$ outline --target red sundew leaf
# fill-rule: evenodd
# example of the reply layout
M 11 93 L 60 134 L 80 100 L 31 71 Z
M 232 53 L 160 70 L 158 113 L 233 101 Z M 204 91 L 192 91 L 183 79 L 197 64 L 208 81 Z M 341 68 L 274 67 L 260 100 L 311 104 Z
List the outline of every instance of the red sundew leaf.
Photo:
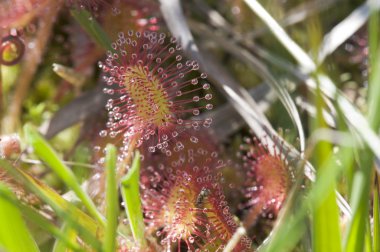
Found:
M 198 130 L 202 127 L 209 128 L 212 119 L 199 120 L 186 118 L 199 115 L 201 110 L 210 110 L 214 105 L 206 103 L 212 98 L 212 94 L 199 95 L 200 92 L 206 92 L 211 86 L 203 80 L 208 76 L 203 73 L 196 77 L 191 77 L 200 68 L 195 61 L 187 60 L 186 62 L 180 54 L 182 47 L 177 44 L 174 38 L 167 39 L 165 35 L 147 31 L 142 33 L 129 31 L 127 35 L 119 32 L 119 38 L 112 46 L 116 53 L 108 52 L 108 58 L 99 64 L 106 76 L 104 78 L 106 85 L 103 92 L 118 97 L 109 99 L 106 105 L 109 118 L 105 129 L 100 132 L 101 137 L 108 135 L 114 138 L 121 134 L 124 144 L 136 138 L 138 147 L 144 142 L 149 142 L 149 151 L 154 153 L 156 149 L 166 150 L 169 142 L 188 129 Z M 177 148 L 183 148 L 183 144 L 176 142 Z
M 162 245 L 168 247 L 177 246 L 179 250 L 183 246 L 192 251 L 203 251 L 208 248 L 212 251 L 221 250 L 232 236 L 236 230 L 238 226 L 233 216 L 228 209 L 220 184 L 222 174 L 221 170 L 227 164 L 218 155 L 215 147 L 207 143 L 207 139 L 197 134 L 192 134 L 198 138 L 199 143 L 182 140 L 180 135 L 179 140 L 185 144 L 186 148 L 173 150 L 171 155 L 163 159 L 160 155 L 147 153 L 142 164 L 141 185 L 142 202 L 144 211 L 145 221 L 147 225 L 147 232 L 155 234 L 159 237 Z M 251 241 L 245 236 L 238 245 L 236 251 L 243 251 L 251 245 Z
M 248 147 L 248 151 L 244 157 L 245 167 L 247 170 L 247 179 L 245 185 L 244 193 L 247 201 L 244 205 L 244 207 L 249 209 L 245 217 L 244 221 L 245 227 L 250 227 L 256 223 L 261 217 L 266 216 L 270 218 L 276 217 L 284 202 L 291 185 L 292 172 L 289 165 L 286 160 L 286 154 L 281 152 L 274 155 L 270 154 L 266 145 L 255 138 L 252 141 L 247 139 Z

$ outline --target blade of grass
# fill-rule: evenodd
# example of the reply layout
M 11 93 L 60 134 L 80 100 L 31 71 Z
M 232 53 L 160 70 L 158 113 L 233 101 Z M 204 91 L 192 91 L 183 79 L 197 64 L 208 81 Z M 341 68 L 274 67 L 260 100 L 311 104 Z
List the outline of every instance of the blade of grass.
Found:
M 371 180 L 373 168 L 374 153 L 369 148 L 369 142 L 368 145 L 364 150 L 360 152 L 360 159 L 359 163 L 361 169 L 356 172 L 355 176 L 362 178 L 357 180 L 357 184 L 352 189 L 356 191 L 352 193 L 351 203 L 355 209 L 352 222 L 349 227 L 346 242 L 346 251 L 351 252 L 363 250 L 364 245 L 365 235 L 370 235 L 366 231 L 368 224 L 369 203 L 371 186 Z M 380 99 L 379 95 L 380 89 L 380 62 L 379 58 L 380 52 L 379 48 L 380 39 L 379 41 L 378 22 L 380 13 L 378 8 L 373 8 L 371 11 L 369 26 L 369 32 L 370 50 L 376 50 L 374 51 L 369 51 L 369 55 L 377 55 L 377 56 L 370 58 L 370 66 L 369 85 L 368 90 L 369 94 L 368 103 L 368 122 L 371 128 L 376 132 L 378 132 L 380 125 L 380 119 L 378 116 L 378 112 L 380 109 Z M 360 194 L 355 194 L 357 190 Z
M 335 184 L 333 181 L 330 185 L 323 201 L 319 206 L 315 206 L 312 208 L 313 216 L 312 222 L 313 230 L 313 251 L 318 252 L 333 251 L 337 252 L 342 250 L 341 245 L 341 239 L 339 221 L 339 212 L 338 210 L 335 192 Z M 314 157 L 315 163 L 318 168 L 317 173 L 317 182 L 320 178 L 321 169 L 329 168 L 328 166 L 324 166 L 324 163 L 327 162 L 332 153 L 332 147 L 330 143 L 326 141 L 321 141 L 316 145 Z M 315 106 L 317 111 L 316 116 L 317 114 L 314 124 L 316 129 L 326 128 L 327 125 L 323 117 L 323 98 L 318 85 L 316 92 Z
M 105 252 L 112 252 L 116 250 L 116 243 L 118 220 L 119 211 L 118 194 L 118 188 L 116 178 L 116 171 L 117 151 L 114 145 L 107 145 L 106 150 L 106 172 L 107 176 L 106 193 L 106 206 L 107 206 L 106 210 L 107 224 L 106 229 L 104 246 L 103 248 Z
M 123 200 L 125 204 L 126 213 L 128 218 L 132 233 L 134 238 L 136 242 L 140 246 L 140 250 L 146 247 L 146 241 L 144 235 L 144 225 L 139 189 L 140 165 L 140 156 L 139 152 L 136 152 L 136 155 L 133 161 L 131 168 L 126 175 L 122 178 L 121 183 L 121 189 Z
M 379 25 L 380 19 L 379 11 L 380 7 L 380 2 L 376 0 L 368 0 L 367 2 L 369 5 L 370 9 L 369 30 L 369 52 L 373 52 L 369 54 L 370 65 L 374 66 L 375 64 L 375 60 L 377 59 L 377 55 L 373 54 L 374 52 L 378 52 L 380 37 Z
M 364 116 L 342 95 L 331 80 L 331 79 L 321 73 L 317 75 L 321 90 L 325 96 L 336 100 L 341 109 L 344 113 L 348 122 L 352 128 L 356 130 L 359 135 L 366 143 L 370 147 L 371 151 L 375 153 L 378 158 L 380 158 L 380 149 L 377 147 L 380 146 L 380 141 L 375 132 L 371 128 Z M 245 0 L 245 1 L 262 21 L 269 27 L 273 34 L 284 47 L 297 61 L 304 72 L 302 75 L 296 74 L 297 78 L 298 77 L 306 83 L 309 88 L 316 89 L 317 84 L 315 80 L 307 74 L 313 73 L 317 70 L 317 66 L 302 48 L 295 43 L 290 37 L 260 4 L 255 0 Z M 376 11 L 380 10 L 380 5 L 378 1 L 372 1 L 373 5 L 369 5 Z M 296 53 L 302 50 L 302 53 Z M 288 45 L 289 39 L 291 41 Z
M 299 64 L 302 67 L 304 71 L 308 72 L 312 72 L 316 70 L 316 66 L 314 62 L 310 58 L 307 53 L 296 44 L 288 35 L 283 29 L 273 18 L 262 6 L 258 1 L 254 0 L 243 0 L 251 9 L 266 25 L 276 37 L 281 44 L 290 52 L 292 52 L 292 55 Z
M 106 50 L 113 51 L 113 49 L 111 46 L 111 41 L 106 33 L 99 24 L 91 15 L 89 12 L 83 9 L 75 9 L 71 11 L 71 13 L 75 19 L 82 27 L 98 44 L 100 46 Z
M 13 195 L 8 193 L 8 190 L 4 190 L 4 186 L 0 185 L 0 197 L 7 201 L 11 203 L 16 207 L 21 210 L 22 213 L 25 218 L 30 221 L 33 222 L 41 228 L 48 232 L 58 239 L 58 241 L 62 243 L 62 245 L 75 251 L 81 251 L 80 247 L 76 244 L 67 239 L 65 234 L 56 227 L 52 222 L 48 220 L 31 207 L 25 204 L 23 204 Z
M 62 225 L 62 231 L 61 231 L 67 241 L 73 244 L 75 244 L 75 246 L 78 246 L 77 241 L 77 234 L 75 230 L 66 222 Z M 72 248 L 70 248 L 70 251 L 68 247 L 67 248 L 67 243 L 60 239 L 57 239 L 55 243 L 53 248 L 53 252 L 71 252 L 72 250 Z
M 60 160 L 58 156 L 55 152 L 47 142 L 37 131 L 34 127 L 28 124 L 24 128 L 25 136 L 28 143 L 34 148 L 34 153 L 54 171 L 64 182 L 71 190 L 73 190 L 78 197 L 82 202 L 92 216 L 101 224 L 105 227 L 105 222 L 103 217 L 97 210 L 95 205 L 92 201 L 87 193 L 82 189 L 73 172 Z
M 333 52 L 345 41 L 364 25 L 368 18 L 369 14 L 369 8 L 368 3 L 364 3 L 356 9 L 348 16 L 331 30 L 329 33 L 324 36 L 323 42 L 320 47 L 319 52 L 318 59 L 318 63 L 321 64 L 327 56 Z
M 14 252 L 25 251 L 35 252 L 39 251 L 38 247 L 36 243 L 28 229 L 25 223 L 21 214 L 20 209 L 10 202 L 2 197 L 0 197 L 0 237 L 0 246 L 10 252 Z M 12 192 L 4 185 L 0 182 L 0 192 L 10 198 L 14 197 Z
M 370 220 L 371 219 L 367 218 L 367 222 L 366 229 L 365 237 L 364 252 L 370 252 L 375 251 L 372 248 L 372 237 L 371 233 L 372 233 L 371 229 L 371 225 Z
M 380 212 L 379 207 L 380 209 L 379 200 L 379 189 L 378 178 L 376 174 L 375 177 L 375 185 L 373 199 L 373 246 L 373 251 L 380 251 Z
M 11 165 L 8 161 L 0 159 L 0 167 L 22 184 L 29 190 L 35 194 L 50 206 L 51 206 L 57 215 L 71 224 L 81 236 L 83 240 L 99 251 L 101 246 L 99 241 L 99 237 L 102 237 L 104 233 L 103 227 L 78 208 L 65 200 L 53 190 L 38 180 L 32 177 L 18 168 Z

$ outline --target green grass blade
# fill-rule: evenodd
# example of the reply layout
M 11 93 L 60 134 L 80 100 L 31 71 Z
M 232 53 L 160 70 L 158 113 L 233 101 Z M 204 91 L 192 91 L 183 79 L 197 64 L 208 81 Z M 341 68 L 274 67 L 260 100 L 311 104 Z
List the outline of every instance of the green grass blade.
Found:
M 363 3 L 344 19 L 334 27 L 333 27 L 329 33 L 325 34 L 324 38 L 319 50 L 318 59 L 317 63 L 321 64 L 325 59 L 328 56 L 332 53 L 349 38 L 354 34 L 364 25 L 368 18 L 369 14 L 368 7 L 368 3 Z
M 34 223 L 58 239 L 66 248 L 70 248 L 74 251 L 81 251 L 79 246 L 73 243 L 66 238 L 65 234 L 60 231 L 52 222 L 48 220 L 31 207 L 25 204 L 23 204 L 13 195 L 8 193 L 8 190 L 4 190 L 4 186 L 0 185 L 0 197 L 7 201 L 11 203 L 16 207 L 21 210 L 22 213 L 25 218 L 26 219 Z
M 26 125 L 24 128 L 25 136 L 28 143 L 34 148 L 34 153 L 54 171 L 64 182 L 71 190 L 73 190 L 78 197 L 82 202 L 92 216 L 100 223 L 105 227 L 105 222 L 103 217 L 97 210 L 95 205 L 92 201 L 88 195 L 81 187 L 74 174 L 70 168 L 69 168 L 61 161 L 56 153 L 43 137 L 37 132 L 37 130 L 30 125 Z
M 360 136 L 369 146 L 372 152 L 374 152 L 379 159 L 380 157 L 380 149 L 377 147 L 380 146 L 380 141 L 378 138 L 376 133 L 371 129 L 363 116 L 346 98 L 342 93 L 338 91 L 331 79 L 321 74 L 317 76 L 321 84 L 321 90 L 326 97 L 337 100 L 339 106 L 346 116 L 346 119 L 354 130 L 355 129 Z M 300 66 L 305 72 L 305 74 L 315 72 L 317 68 L 315 64 L 305 51 L 298 45 L 295 42 L 276 21 L 260 4 L 257 0 L 244 0 L 247 4 L 272 32 L 277 39 L 297 61 Z M 317 87 L 314 79 L 310 78 L 305 82 L 308 87 L 314 89 Z M 379 10 L 379 5 L 373 4 L 374 9 Z M 300 78 L 305 81 L 304 77 Z
M 370 224 L 371 226 L 369 218 L 367 218 L 366 232 L 365 235 L 365 247 L 364 251 L 366 252 L 370 252 L 375 251 L 372 248 L 372 240 L 371 229 Z
M 104 231 L 103 226 L 98 223 L 78 208 L 63 198 L 53 190 L 38 180 L 32 177 L 18 168 L 11 165 L 8 161 L 0 159 L 0 166 L 10 175 L 22 184 L 29 190 L 34 193 L 45 202 L 52 207 L 56 214 L 64 220 L 68 221 L 74 227 L 81 236 L 83 240 L 92 246 L 99 252 L 101 245 L 98 239 L 104 236 Z
M 369 56 L 370 64 L 371 65 L 373 66 L 376 59 L 378 58 L 376 54 L 372 54 L 379 50 L 380 33 L 379 29 L 380 15 L 379 11 L 380 7 L 379 3 L 375 0 L 370 0 L 368 1 L 367 1 L 370 7 L 369 29 L 369 50 L 371 53 L 367 56 Z
M 26 251 L 35 252 L 39 251 L 38 247 L 32 236 L 29 231 L 24 221 L 20 211 L 16 206 L 7 200 L 0 196 L 0 247 L 4 248 L 7 251 L 11 252 L 15 252 Z M 14 197 L 11 191 L 4 185 L 0 183 L 0 192 L 8 197 Z
M 88 11 L 81 9 L 75 9 L 71 11 L 71 13 L 76 20 L 89 35 L 103 48 L 110 51 L 113 51 L 113 48 L 111 46 L 111 41 L 108 36 L 99 24 L 91 15 Z
M 122 195 L 125 205 L 126 213 L 129 221 L 133 236 L 135 240 L 140 246 L 140 248 L 144 248 L 146 246 L 146 242 L 144 236 L 144 224 L 139 191 L 140 164 L 140 155 L 137 151 L 132 166 L 127 175 L 122 178 L 121 183 L 121 187 Z
M 294 58 L 298 63 L 305 71 L 312 72 L 316 69 L 316 65 L 311 59 L 306 52 L 295 43 L 284 30 L 274 19 L 262 6 L 257 0 L 243 0 L 259 18 L 265 23 L 268 28 L 282 45 L 291 53 Z
M 365 244 L 365 236 L 369 235 L 367 231 L 368 222 L 369 204 L 373 163 L 375 151 L 369 148 L 370 143 L 367 141 L 368 147 L 360 151 L 360 158 L 359 162 L 360 168 L 355 175 L 356 179 L 354 183 L 351 201 L 353 208 L 353 217 L 349 227 L 346 239 L 346 252 L 362 251 Z M 370 69 L 368 93 L 369 97 L 368 102 L 368 114 L 367 118 L 370 126 L 374 132 L 378 132 L 380 125 L 380 119 L 378 115 L 378 112 L 380 108 L 380 96 L 378 95 L 380 91 L 380 61 L 378 56 L 380 55 L 379 46 L 379 35 L 377 22 L 379 19 L 379 9 L 372 9 L 369 24 L 369 39 L 370 43 L 369 50 L 370 48 L 369 55 L 376 55 L 370 58 Z
M 375 189 L 374 187 L 373 204 L 373 251 L 380 251 L 380 223 L 379 196 L 379 186 L 377 182 L 377 178 L 376 177 Z
M 353 217 L 350 223 L 347 236 L 345 239 L 345 251 L 347 252 L 362 251 L 364 244 L 364 235 L 366 231 L 365 228 L 366 221 L 365 219 L 369 217 L 366 215 L 358 214 L 361 212 L 368 212 L 368 203 L 360 200 L 361 196 L 365 194 L 364 192 L 367 182 L 365 176 L 363 172 L 356 172 L 354 176 L 353 187 L 352 185 L 353 190 L 351 193 L 351 205 L 353 213 Z M 367 208 L 363 210 L 360 211 L 361 208 Z
M 378 116 L 378 112 L 380 108 L 380 95 L 379 97 L 380 91 L 380 59 L 379 61 L 380 54 L 380 50 L 377 51 L 372 54 L 377 55 L 375 60 L 373 60 L 374 65 L 373 66 L 371 74 L 369 80 L 369 88 L 368 93 L 369 97 L 368 104 L 368 119 L 370 124 L 373 129 L 378 129 L 380 126 L 380 117 Z
M 118 189 L 116 175 L 117 149 L 112 145 L 107 145 L 106 150 L 106 171 L 107 175 L 106 194 L 106 199 L 107 205 L 106 212 L 107 222 L 105 238 L 104 247 L 104 252 L 111 252 L 115 251 L 116 247 L 116 243 L 118 220 L 119 209 L 118 198 Z
M 62 234 L 64 234 L 66 241 L 65 241 L 61 239 L 56 240 L 56 241 L 53 248 L 53 252 L 69 252 L 73 251 L 72 248 L 68 248 L 67 246 L 67 242 L 69 242 L 76 246 L 78 246 L 77 241 L 77 234 L 75 230 L 66 222 L 62 225 Z
M 340 225 L 339 218 L 339 213 L 336 198 L 335 187 L 335 183 L 331 183 L 325 196 L 320 205 L 312 205 L 313 219 L 312 218 L 313 232 L 313 251 L 318 252 L 333 251 L 337 252 L 342 250 L 341 245 Z M 323 164 L 328 161 L 328 158 L 332 156 L 332 147 L 330 143 L 326 141 L 320 141 L 315 148 L 314 156 L 315 163 L 318 168 L 317 173 L 317 181 L 319 180 L 322 169 L 329 169 L 332 168 Z M 326 128 L 327 125 L 322 114 L 324 105 L 321 91 L 318 84 L 316 92 L 315 105 L 317 111 L 315 120 L 314 121 L 314 126 L 315 130 Z

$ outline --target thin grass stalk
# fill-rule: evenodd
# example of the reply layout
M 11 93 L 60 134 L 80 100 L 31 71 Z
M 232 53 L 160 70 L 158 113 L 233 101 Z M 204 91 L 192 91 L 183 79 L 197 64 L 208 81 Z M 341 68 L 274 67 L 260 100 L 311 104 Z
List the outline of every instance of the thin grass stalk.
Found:
M 86 214 L 75 206 L 65 200 L 57 193 L 50 188 L 40 182 L 40 181 L 33 178 L 29 175 L 16 167 L 12 166 L 8 161 L 0 159 L 0 166 L 10 175 L 22 184 L 29 190 L 38 196 L 41 200 L 45 202 L 54 210 L 55 214 L 70 223 L 78 232 L 83 240 L 93 247 L 96 251 L 100 250 L 101 245 L 96 236 L 101 236 L 103 233 L 102 227 L 97 225 L 97 223 Z
M 350 224 L 345 242 L 346 244 L 346 251 L 349 252 L 360 251 L 364 249 L 366 235 L 368 235 L 367 228 L 369 221 L 369 203 L 371 187 L 371 180 L 373 173 L 373 167 L 374 155 L 367 145 L 365 149 L 360 151 L 360 157 L 359 164 L 361 169 L 357 171 L 355 175 L 356 179 L 353 188 L 355 192 L 352 192 L 351 204 L 353 205 L 353 218 Z M 369 94 L 368 109 L 368 116 L 367 116 L 369 124 L 374 131 L 378 132 L 380 125 L 380 119 L 378 116 L 378 112 L 380 108 L 380 96 L 378 95 L 380 91 L 380 61 L 378 57 L 370 56 L 370 67 L 371 71 L 369 77 L 369 86 L 368 90 Z M 369 55 L 380 55 L 379 46 L 378 26 L 379 14 L 379 10 L 371 10 L 371 13 L 369 25 L 369 35 L 370 47 Z
M 38 252 L 40 251 L 30 231 L 27 227 L 25 222 L 21 214 L 20 209 L 7 199 L 14 197 L 12 191 L 4 185 L 5 184 L 0 183 L 0 206 L 1 204 L 0 213 L 0 219 L 1 223 L 0 230 L 0 248 L 10 252 L 23 251 Z
M 127 174 L 121 179 L 121 191 L 125 207 L 126 212 L 134 239 L 139 246 L 142 251 L 146 248 L 147 245 L 145 237 L 145 230 L 142 209 L 139 190 L 140 172 L 140 155 L 138 151 L 136 153 L 131 167 Z
M 71 190 L 73 190 L 78 197 L 82 202 L 89 212 L 101 225 L 105 226 L 106 224 L 103 216 L 99 212 L 87 193 L 82 189 L 74 174 L 59 158 L 57 154 L 53 149 L 41 135 L 30 125 L 26 125 L 24 128 L 26 138 L 29 144 L 33 147 L 35 154 L 51 168 L 62 180 Z
M 67 249 L 68 249 L 66 243 L 70 243 L 70 244 L 75 246 L 78 247 L 77 236 L 78 235 L 74 228 L 67 222 L 62 223 L 62 227 L 60 231 L 59 229 L 60 235 L 61 233 L 64 238 L 64 240 L 62 239 L 57 239 L 54 244 L 54 246 L 52 252 L 68 252 Z M 71 247 L 69 248 L 74 250 L 72 251 L 78 251 L 76 250 Z M 83 250 L 78 250 L 81 251 L 85 251 Z
M 322 203 L 318 206 L 313 205 L 312 209 L 313 215 L 312 225 L 313 227 L 313 251 L 317 252 L 332 251 L 341 251 L 341 241 L 339 221 L 339 211 L 336 203 L 335 186 L 335 182 L 332 182 L 326 194 Z M 313 157 L 318 168 L 317 173 L 317 181 L 320 179 L 319 174 L 322 172 L 321 169 L 328 169 L 332 167 L 324 166 L 324 163 L 328 161 L 328 157 L 331 157 L 332 151 L 332 147 L 330 143 L 326 141 L 320 141 L 316 146 L 315 154 Z M 315 120 L 315 127 L 320 128 L 326 128 L 326 123 L 323 118 L 323 98 L 319 86 L 316 91 L 316 102 L 317 116 Z
M 373 243 L 373 251 L 380 251 L 380 211 L 379 192 L 378 175 L 375 175 L 375 182 L 373 198 L 373 235 L 372 239 Z
M 116 250 L 116 243 L 118 220 L 119 211 L 118 196 L 118 189 L 116 175 L 116 169 L 117 151 L 115 146 L 109 144 L 106 148 L 106 176 L 107 180 L 106 189 L 106 199 L 107 205 L 106 212 L 107 222 L 105 236 L 105 240 L 103 246 L 103 250 L 106 252 L 112 252 Z

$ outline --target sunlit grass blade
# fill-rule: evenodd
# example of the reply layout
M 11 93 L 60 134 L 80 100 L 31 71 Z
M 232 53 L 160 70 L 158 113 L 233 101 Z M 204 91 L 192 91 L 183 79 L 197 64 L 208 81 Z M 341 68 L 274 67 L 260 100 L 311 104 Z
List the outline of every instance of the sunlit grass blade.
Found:
M 339 46 L 356 32 L 360 29 L 367 20 L 369 15 L 369 10 L 368 3 L 364 3 L 356 9 L 348 16 L 333 28 L 329 33 L 324 36 L 323 42 L 320 48 L 318 58 L 318 64 L 322 63 L 326 57 L 336 50 Z
M 77 234 L 75 230 L 70 225 L 65 222 L 64 223 L 62 226 L 62 231 L 60 231 L 64 236 L 66 240 L 66 243 L 65 241 L 61 239 L 57 239 L 55 243 L 53 248 L 53 252 L 69 252 L 73 251 L 72 248 L 68 248 L 67 245 L 68 242 L 76 246 L 78 246 L 77 241 Z
M 243 0 L 251 9 L 266 25 L 271 31 L 280 43 L 290 52 L 292 52 L 292 55 L 298 63 L 303 69 L 305 71 L 312 72 L 316 70 L 316 66 L 315 64 L 304 50 L 295 43 L 284 30 L 273 18 L 262 6 L 257 0 Z
M 3 195 L 10 198 L 14 197 L 11 191 L 4 185 L 0 182 L 0 193 L 2 194 L 0 197 L 0 248 L 1 251 L 3 247 L 6 251 L 12 252 L 16 252 L 25 251 L 35 252 L 40 251 L 36 243 L 28 229 L 21 214 L 20 209 L 6 199 L 4 199 Z
M 144 224 L 141 203 L 139 189 L 140 167 L 140 155 L 137 151 L 131 167 L 126 176 L 123 177 L 121 181 L 121 190 L 123 199 L 125 204 L 125 208 L 132 232 L 134 238 L 137 243 L 142 248 L 146 247 L 146 242 L 144 232 Z
M 313 230 L 313 251 L 318 252 L 333 251 L 337 252 L 342 250 L 341 243 L 339 213 L 337 204 L 335 191 L 336 189 L 335 184 L 333 181 L 328 188 L 328 191 L 324 197 L 320 205 L 313 204 L 311 209 L 313 214 L 312 224 Z M 332 155 L 332 145 L 326 141 L 319 141 L 315 147 L 313 158 L 318 169 L 317 172 L 317 181 L 319 180 L 322 169 L 330 169 L 331 167 L 324 165 Z M 323 114 L 324 103 L 321 91 L 318 84 L 315 99 L 316 117 L 312 125 L 315 131 L 319 129 L 327 128 L 327 125 L 324 119 Z M 317 30 L 313 33 L 320 34 Z M 315 40 L 320 40 L 316 37 L 319 35 L 313 35 L 316 36 Z
M 10 175 L 22 184 L 29 190 L 35 194 L 50 206 L 59 217 L 70 223 L 77 231 L 86 243 L 87 242 L 97 250 L 100 250 L 101 245 L 98 239 L 104 236 L 104 230 L 102 226 L 78 208 L 65 200 L 57 193 L 46 185 L 16 167 L 12 166 L 8 161 L 0 159 L 0 166 Z
M 26 204 L 21 203 L 14 195 L 9 193 L 8 190 L 4 190 L 4 186 L 0 184 L 0 197 L 12 204 L 19 209 L 20 209 L 25 219 L 26 219 L 34 223 L 42 229 L 53 235 L 65 248 L 69 248 L 73 251 L 81 251 L 80 247 L 76 244 L 69 240 L 64 233 L 49 220 L 44 217 L 34 209 Z
M 89 12 L 83 9 L 75 9 L 71 11 L 71 13 L 76 20 L 84 29 L 98 44 L 99 45 L 106 50 L 114 51 L 113 50 L 111 46 L 111 41 L 105 32 L 96 20 L 96 19 L 93 18 Z
M 27 124 L 24 128 L 25 136 L 28 143 L 34 148 L 34 153 L 54 171 L 64 182 L 71 190 L 73 190 L 78 197 L 82 202 L 92 216 L 100 223 L 105 227 L 105 222 L 103 217 L 97 210 L 95 205 L 92 201 L 89 196 L 81 187 L 74 174 L 70 168 L 69 168 L 61 161 L 56 153 L 47 142 L 37 131 L 33 126 Z
M 346 116 L 346 118 L 352 128 L 355 129 L 360 136 L 369 146 L 376 156 L 380 158 L 380 150 L 378 147 L 380 143 L 376 133 L 370 128 L 365 118 L 337 89 L 331 79 L 324 75 L 320 74 L 317 76 L 321 86 L 321 90 L 325 96 L 332 99 L 336 99 L 338 104 Z M 295 43 L 285 31 L 265 9 L 255 0 L 244 0 L 258 16 L 267 26 L 272 32 L 278 40 L 297 61 L 306 74 L 315 72 L 317 68 L 316 65 L 308 55 L 300 46 Z M 309 88 L 316 89 L 316 83 L 314 79 L 303 76 L 303 79 Z M 373 4 L 374 9 L 379 10 L 379 4 Z
M 380 61 L 379 59 L 380 55 L 380 51 L 379 49 L 375 52 L 372 53 L 376 56 L 376 60 L 373 60 L 374 65 L 373 66 L 371 74 L 369 79 L 370 83 L 369 89 L 368 91 L 369 97 L 368 104 L 369 108 L 368 115 L 368 119 L 373 129 L 378 129 L 380 126 L 380 118 L 378 114 L 378 112 L 380 108 L 380 95 L 379 97 L 380 91 Z
M 106 150 L 106 172 L 107 176 L 106 193 L 106 213 L 107 221 L 104 245 L 104 252 L 111 252 L 115 251 L 116 247 L 116 243 L 118 220 L 119 209 L 118 196 L 118 188 L 116 176 L 116 171 L 117 151 L 114 145 L 107 145 Z
M 366 252 L 370 252 L 375 251 L 372 248 L 372 237 L 371 232 L 372 234 L 371 228 L 371 224 L 369 219 L 367 219 L 366 231 L 365 236 L 365 244 L 364 251 Z
M 359 164 L 361 169 L 356 172 L 355 177 L 351 201 L 351 204 L 354 206 L 353 217 L 348 230 L 348 234 L 346 240 L 346 252 L 362 251 L 364 247 L 365 235 L 369 235 L 367 231 L 369 210 L 369 204 L 371 185 L 371 179 L 373 172 L 374 153 L 379 160 L 379 156 L 376 152 L 370 145 L 371 143 L 367 142 L 368 146 L 363 150 L 360 151 L 360 155 Z M 378 24 L 375 20 L 379 20 L 379 10 L 380 4 L 378 4 L 376 9 L 371 9 L 371 13 L 369 25 L 369 34 L 370 48 L 369 55 L 377 55 L 374 57 L 370 57 L 370 70 L 368 92 L 369 92 L 368 107 L 368 122 L 373 131 L 378 132 L 380 125 L 380 119 L 378 115 L 378 112 L 380 108 L 380 96 L 378 95 L 380 90 L 380 61 L 378 56 L 380 55 L 379 47 Z M 379 140 L 377 136 L 373 138 Z
M 376 176 L 375 181 L 375 186 L 373 196 L 373 239 L 372 237 L 373 245 L 373 251 L 380 251 L 380 218 L 379 191 L 379 187 L 377 175 L 374 176 Z
M 319 206 L 313 205 L 313 236 L 313 251 L 317 252 L 332 251 L 341 251 L 341 239 L 340 230 L 339 213 L 336 201 L 335 187 L 335 183 L 332 183 L 329 188 L 329 190 L 323 198 L 324 198 L 323 202 Z

